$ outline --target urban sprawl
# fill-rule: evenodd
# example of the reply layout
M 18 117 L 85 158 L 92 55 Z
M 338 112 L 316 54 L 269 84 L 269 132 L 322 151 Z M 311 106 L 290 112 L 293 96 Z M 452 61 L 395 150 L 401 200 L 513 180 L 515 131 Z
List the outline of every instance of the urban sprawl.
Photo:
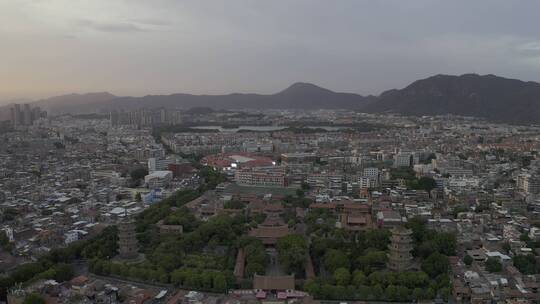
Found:
M 0 141 L 0 301 L 12 303 L 116 303 L 229 304 L 252 303 L 361 303 L 376 302 L 467 303 L 539 303 L 540 297 L 540 127 L 490 123 L 477 118 L 452 116 L 416 117 L 365 114 L 349 110 L 280 110 L 144 109 L 97 114 L 53 115 L 31 105 L 15 105 L 11 110 L 11 120 L 3 123 Z

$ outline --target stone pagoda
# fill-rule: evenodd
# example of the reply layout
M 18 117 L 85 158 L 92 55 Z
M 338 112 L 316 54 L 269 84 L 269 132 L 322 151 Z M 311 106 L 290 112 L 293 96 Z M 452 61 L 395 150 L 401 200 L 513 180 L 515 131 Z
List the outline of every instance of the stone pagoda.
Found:
M 134 259 L 139 256 L 138 251 L 138 242 L 136 236 L 135 225 L 133 220 L 126 216 L 127 217 L 118 224 L 118 231 L 119 257 L 122 259 Z
M 392 229 L 391 243 L 389 247 L 390 252 L 388 258 L 388 266 L 389 270 L 398 272 L 399 271 L 403 271 L 410 270 L 412 266 L 412 262 L 413 258 L 411 254 L 412 246 L 412 237 L 411 239 L 412 231 L 404 227 L 399 226 Z

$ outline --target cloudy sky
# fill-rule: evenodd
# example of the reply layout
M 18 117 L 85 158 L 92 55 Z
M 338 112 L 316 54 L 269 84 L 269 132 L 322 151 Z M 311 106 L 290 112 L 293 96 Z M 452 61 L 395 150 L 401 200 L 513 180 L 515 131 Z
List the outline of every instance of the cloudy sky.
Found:
M 0 0 L 0 101 L 15 98 L 36 98 L 75 92 L 108 91 L 118 95 L 138 95 L 180 92 L 199 93 L 255 92 L 274 93 L 297 81 L 310 82 L 337 91 L 377 94 L 386 89 L 403 87 L 414 80 L 436 74 L 489 73 L 527 80 L 540 81 L 540 0 L 476 0 L 211 0 Z

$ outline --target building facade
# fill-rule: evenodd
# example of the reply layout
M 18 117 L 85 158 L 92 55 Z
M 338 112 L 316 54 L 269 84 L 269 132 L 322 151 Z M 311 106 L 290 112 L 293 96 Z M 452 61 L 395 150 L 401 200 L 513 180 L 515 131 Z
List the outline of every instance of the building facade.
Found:
M 413 258 L 411 253 L 412 247 L 412 230 L 405 228 L 401 226 L 397 226 L 392 230 L 391 243 L 389 249 L 390 250 L 388 262 L 388 268 L 392 271 L 396 271 L 396 272 L 409 270 L 412 266 L 412 260 Z

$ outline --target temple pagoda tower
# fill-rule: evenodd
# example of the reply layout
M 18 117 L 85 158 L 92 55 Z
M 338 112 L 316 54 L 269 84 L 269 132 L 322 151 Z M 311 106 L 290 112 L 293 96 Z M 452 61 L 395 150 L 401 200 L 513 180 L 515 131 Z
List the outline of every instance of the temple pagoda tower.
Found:
M 119 257 L 123 259 L 134 259 L 138 257 L 138 242 L 136 236 L 135 225 L 133 220 L 127 217 L 118 224 L 118 235 L 119 253 Z
M 411 239 L 412 231 L 400 226 L 392 229 L 391 243 L 389 247 L 390 252 L 388 258 L 388 266 L 389 270 L 394 271 L 404 271 L 409 270 L 412 266 L 412 262 L 413 258 L 411 254 L 412 246 L 412 237 Z

